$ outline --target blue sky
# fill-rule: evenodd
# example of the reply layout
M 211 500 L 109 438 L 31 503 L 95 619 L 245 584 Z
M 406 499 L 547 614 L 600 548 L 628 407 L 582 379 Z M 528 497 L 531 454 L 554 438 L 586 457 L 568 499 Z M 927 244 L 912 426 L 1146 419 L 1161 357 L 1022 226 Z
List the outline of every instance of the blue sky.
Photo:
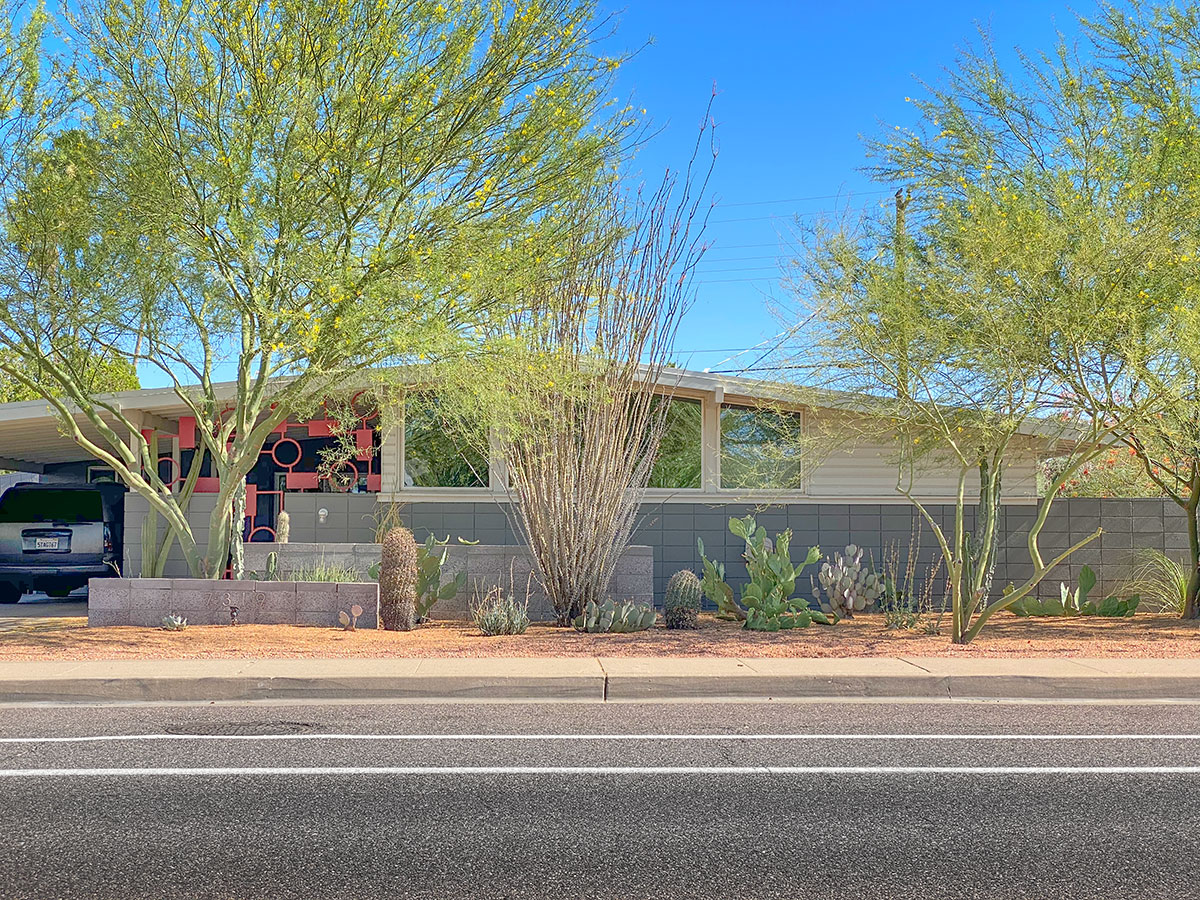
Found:
M 715 106 L 720 152 L 711 186 L 718 202 L 707 235 L 713 245 L 702 264 L 696 304 L 685 320 L 677 344 L 682 362 L 692 368 L 735 369 L 753 364 L 759 352 L 722 360 L 777 334 L 782 327 L 768 309 L 767 297 L 780 293 L 778 259 L 792 216 L 837 208 L 838 199 L 802 199 L 841 194 L 856 205 L 885 202 L 880 186 L 859 172 L 865 160 L 859 136 L 913 121 L 914 110 L 904 99 L 922 90 L 913 77 L 936 82 L 962 46 L 978 40 L 977 24 L 986 26 L 1000 51 L 1052 49 L 1059 30 L 1070 39 L 1076 32 L 1076 12 L 1086 15 L 1096 8 L 1093 0 L 1004 0 L 1000 2 L 849 0 L 826 2 L 771 0 L 629 0 L 621 13 L 620 40 L 628 48 L 654 39 L 623 71 L 621 85 L 664 131 L 642 150 L 637 167 L 646 181 L 658 181 L 665 167 L 686 163 L 714 81 L 719 94 Z

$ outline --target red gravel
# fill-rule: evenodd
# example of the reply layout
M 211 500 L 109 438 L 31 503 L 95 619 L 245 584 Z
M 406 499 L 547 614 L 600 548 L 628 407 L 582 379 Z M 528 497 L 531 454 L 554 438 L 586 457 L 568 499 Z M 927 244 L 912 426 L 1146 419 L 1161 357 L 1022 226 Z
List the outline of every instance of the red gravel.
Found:
M 1036 657 L 1200 657 L 1200 622 L 1144 614 L 1131 619 L 1021 619 L 1003 614 L 988 624 L 974 644 L 964 647 L 952 645 L 947 636 L 885 630 L 880 616 L 864 615 L 837 625 L 771 634 L 746 632 L 735 624 L 702 617 L 699 631 L 669 631 L 661 626 L 633 635 L 589 635 L 543 625 L 533 625 L 524 636 L 486 638 L 464 623 L 433 623 L 409 633 L 373 631 L 343 632 L 336 629 L 289 626 L 193 626 L 176 634 L 157 629 L 124 627 L 87 628 L 81 619 L 41 620 L 0 632 L 0 660 L 34 659 L 444 657 L 565 657 L 588 656 L 735 657 L 884 657 L 909 656 Z

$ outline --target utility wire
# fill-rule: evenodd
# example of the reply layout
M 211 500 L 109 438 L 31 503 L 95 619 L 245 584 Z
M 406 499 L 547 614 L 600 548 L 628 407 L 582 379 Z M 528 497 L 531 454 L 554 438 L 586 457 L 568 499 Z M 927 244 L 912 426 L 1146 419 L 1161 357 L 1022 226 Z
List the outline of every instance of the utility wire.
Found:
M 753 201 L 730 203 L 717 202 L 717 208 L 757 206 L 785 203 L 803 202 L 815 200 L 837 199 L 853 195 L 865 196 L 894 193 L 894 188 L 867 191 L 847 191 L 836 194 L 818 195 L 775 200 Z

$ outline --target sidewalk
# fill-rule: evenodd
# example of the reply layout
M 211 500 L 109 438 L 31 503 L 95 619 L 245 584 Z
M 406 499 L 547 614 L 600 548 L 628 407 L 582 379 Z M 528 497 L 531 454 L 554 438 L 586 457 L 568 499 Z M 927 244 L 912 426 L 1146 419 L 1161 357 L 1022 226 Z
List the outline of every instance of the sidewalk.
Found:
M 407 700 L 431 702 L 511 701 L 551 702 L 698 701 L 893 698 L 931 699 L 1200 700 L 1200 659 L 1010 659 L 884 658 L 856 659 L 596 658 L 534 659 L 263 659 L 227 660 L 0 661 L 0 703 L 285 700 Z

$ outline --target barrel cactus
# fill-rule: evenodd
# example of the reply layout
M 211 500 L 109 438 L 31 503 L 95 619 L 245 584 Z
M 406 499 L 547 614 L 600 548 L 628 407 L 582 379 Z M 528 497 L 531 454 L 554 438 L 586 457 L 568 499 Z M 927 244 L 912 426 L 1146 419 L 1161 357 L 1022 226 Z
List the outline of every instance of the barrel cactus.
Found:
M 863 549 L 851 543 L 845 549 L 844 554 L 836 554 L 831 561 L 826 561 L 819 570 L 817 578 L 826 595 L 831 609 L 837 616 L 852 617 L 855 611 L 861 611 L 879 599 L 884 593 L 884 579 L 862 563 Z M 820 594 L 814 586 L 814 597 Z
M 417 589 L 417 546 L 411 531 L 405 528 L 394 528 L 385 535 L 382 546 L 382 555 L 379 576 L 379 602 L 378 619 L 381 627 L 386 630 L 410 631 L 414 628 L 416 617 Z
M 698 627 L 698 616 L 701 600 L 701 582 L 692 570 L 682 570 L 675 573 L 668 582 L 664 602 L 664 618 L 667 629 L 694 629 Z

